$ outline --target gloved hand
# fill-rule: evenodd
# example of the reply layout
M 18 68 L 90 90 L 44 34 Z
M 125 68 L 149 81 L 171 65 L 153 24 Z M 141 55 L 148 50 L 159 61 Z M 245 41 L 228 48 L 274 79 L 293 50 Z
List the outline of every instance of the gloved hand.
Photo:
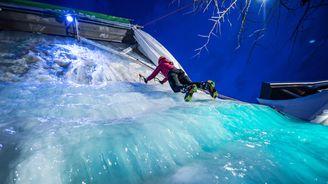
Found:
M 164 84 L 164 81 L 159 81 L 160 84 Z

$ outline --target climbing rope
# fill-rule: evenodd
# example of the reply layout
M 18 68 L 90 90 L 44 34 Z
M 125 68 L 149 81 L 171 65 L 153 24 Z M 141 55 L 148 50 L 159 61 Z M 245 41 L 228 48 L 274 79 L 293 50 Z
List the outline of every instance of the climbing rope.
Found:
M 194 2 L 190 3 L 173 11 L 157 18 L 150 21 L 143 25 L 143 27 L 145 27 L 152 24 L 157 22 L 176 13 L 177 13 L 193 5 L 193 3 Z

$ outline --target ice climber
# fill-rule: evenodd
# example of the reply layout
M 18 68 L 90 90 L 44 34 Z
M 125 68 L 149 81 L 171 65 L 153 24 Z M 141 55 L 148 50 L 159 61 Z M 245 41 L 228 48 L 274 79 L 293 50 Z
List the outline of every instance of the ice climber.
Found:
M 162 84 L 168 81 L 172 90 L 176 93 L 179 92 L 186 93 L 184 97 L 185 101 L 191 101 L 193 93 L 195 93 L 196 92 L 198 88 L 204 90 L 208 91 L 213 98 L 217 98 L 218 97 L 218 93 L 215 88 L 215 83 L 211 80 L 206 81 L 208 82 L 192 82 L 182 69 L 178 69 L 174 66 L 173 62 L 168 60 L 168 59 L 163 56 L 161 56 L 158 60 L 158 65 L 154 71 L 146 78 L 144 77 L 140 74 L 144 81 L 146 83 L 151 80 L 157 76 L 159 72 L 161 72 L 165 78 L 161 81 L 159 82 Z

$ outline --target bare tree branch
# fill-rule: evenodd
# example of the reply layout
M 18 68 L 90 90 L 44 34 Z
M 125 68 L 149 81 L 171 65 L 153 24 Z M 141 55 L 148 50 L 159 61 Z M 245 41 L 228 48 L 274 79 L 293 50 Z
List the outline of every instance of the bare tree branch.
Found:
M 254 19 L 254 13 L 252 13 L 251 8 L 255 3 L 250 0 L 192 0 L 194 4 L 192 12 L 198 11 L 205 12 L 213 9 L 213 15 L 208 20 L 214 23 L 207 34 L 201 34 L 197 36 L 206 39 L 203 45 L 195 50 L 195 56 L 200 56 L 203 50 L 208 50 L 208 46 L 213 36 L 216 37 L 221 36 L 221 25 L 226 22 L 231 28 L 230 13 L 236 9 L 239 13 L 239 18 L 241 19 L 240 28 L 237 37 L 237 42 L 236 49 L 239 49 L 241 46 L 247 23 L 251 23 L 256 25 L 260 25 L 263 27 L 256 30 L 248 37 L 254 39 L 250 49 L 248 60 L 249 61 L 254 50 L 259 44 L 258 42 L 264 37 L 264 33 L 266 29 L 266 25 L 273 20 L 277 20 L 276 27 L 276 33 L 277 35 L 280 18 L 280 11 L 284 9 L 289 12 L 298 11 L 303 8 L 303 13 L 295 26 L 295 29 L 293 30 L 289 40 L 292 42 L 291 55 L 293 54 L 293 50 L 299 33 L 304 31 L 304 24 L 317 9 L 324 7 L 328 7 L 328 3 L 327 0 L 277 0 L 272 4 L 270 4 L 269 11 L 265 10 L 267 9 L 265 0 L 262 1 L 257 11 L 257 15 L 260 15 L 262 10 L 264 17 L 262 21 Z M 174 0 L 172 1 L 180 3 L 180 0 Z M 295 2 L 299 2 L 298 6 Z
M 280 5 L 290 11 L 291 10 L 295 10 L 298 8 L 292 8 L 288 6 L 284 0 L 280 0 Z
M 197 52 L 195 56 L 199 56 L 204 49 L 205 49 L 208 51 L 207 47 L 209 43 L 212 36 L 216 36 L 216 34 L 214 33 L 217 28 L 219 29 L 219 33 L 220 33 L 220 29 L 221 23 L 223 23 L 225 19 L 225 17 L 235 6 L 237 2 L 237 0 L 235 0 L 226 8 L 222 10 L 221 11 L 218 5 L 217 0 L 213 0 L 216 2 L 215 5 L 214 5 L 217 10 L 217 16 L 212 16 L 209 20 L 214 22 L 212 27 L 208 34 L 207 35 L 203 35 L 200 37 L 206 38 L 206 42 L 199 48 L 195 49 L 196 53 Z M 212 0 L 208 2 L 207 7 L 212 1 Z
M 237 45 L 236 50 L 240 48 L 241 43 L 242 35 L 243 34 L 246 22 L 246 20 L 245 22 L 249 9 L 249 8 L 251 4 L 251 0 L 246 0 L 246 4 L 243 10 L 242 15 L 242 20 L 240 29 L 238 34 Z
M 250 33 L 249 37 L 255 37 L 255 38 L 254 42 L 253 42 L 250 50 L 248 56 L 247 62 L 249 63 L 251 59 L 251 57 L 253 53 L 253 52 L 258 45 L 258 41 L 262 39 L 264 36 L 265 28 L 260 29 L 256 30 L 251 34 Z

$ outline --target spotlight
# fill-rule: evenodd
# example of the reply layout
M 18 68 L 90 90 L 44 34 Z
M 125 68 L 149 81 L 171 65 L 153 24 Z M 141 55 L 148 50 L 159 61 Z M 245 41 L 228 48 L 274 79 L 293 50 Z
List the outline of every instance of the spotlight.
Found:
M 313 39 L 308 41 L 310 42 L 308 43 L 312 44 L 316 42 L 316 40 Z
M 67 14 L 66 17 L 66 21 L 70 23 L 73 22 L 74 19 L 71 15 Z

